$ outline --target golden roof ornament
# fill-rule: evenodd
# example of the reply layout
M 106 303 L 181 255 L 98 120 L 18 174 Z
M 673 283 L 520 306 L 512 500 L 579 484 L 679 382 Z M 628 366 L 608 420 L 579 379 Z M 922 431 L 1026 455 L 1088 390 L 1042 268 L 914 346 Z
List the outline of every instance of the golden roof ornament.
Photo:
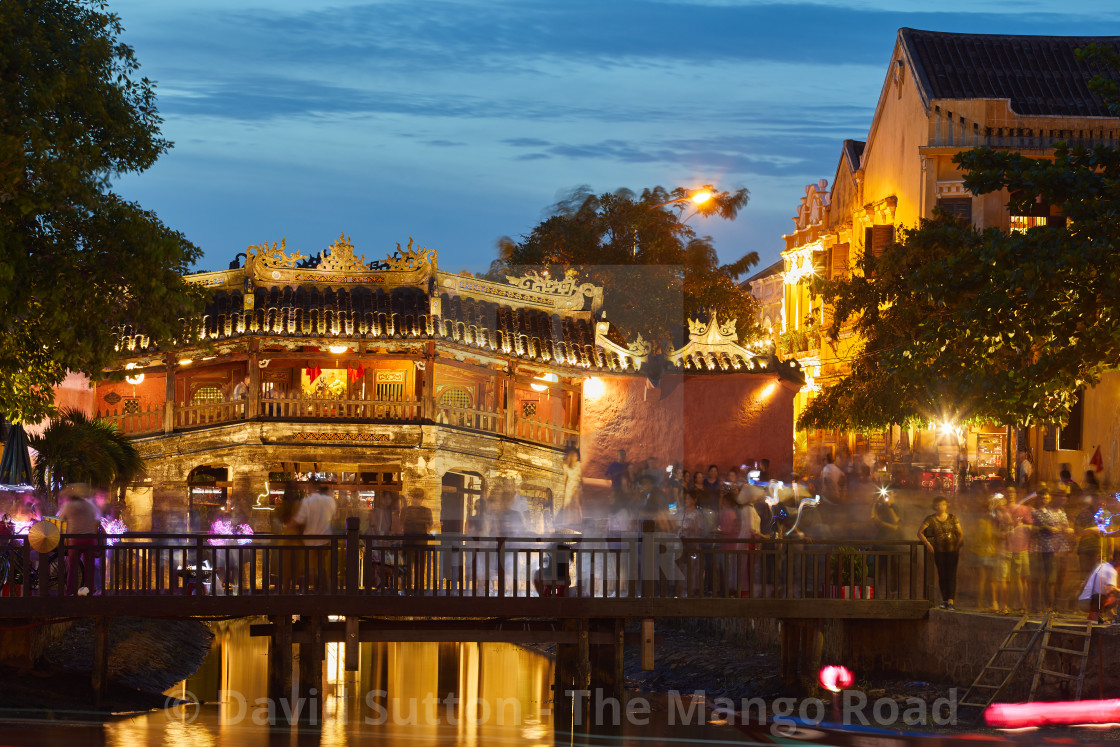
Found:
M 246 251 L 246 268 L 251 271 L 255 263 L 260 263 L 264 268 L 273 269 L 290 269 L 295 268 L 297 262 L 308 258 L 304 255 L 294 253 L 290 255 L 286 253 L 286 238 L 282 238 L 278 247 L 276 242 L 269 243 L 265 242 L 260 245 L 250 245 Z
M 319 254 L 319 263 L 316 269 L 323 271 L 344 273 L 357 272 L 363 272 L 367 270 L 364 254 L 359 257 L 355 255 L 354 248 L 350 239 L 344 233 L 340 233 L 340 238 Z
M 432 272 L 438 269 L 437 262 L 437 254 L 435 250 L 418 247 L 414 250 L 413 246 L 414 240 L 410 237 L 407 248 L 403 250 L 398 242 L 395 254 L 387 256 L 382 264 L 386 270 L 397 272 L 409 272 L 421 269 L 427 269 Z
M 593 297 L 597 287 L 590 283 L 578 283 L 575 275 L 571 273 L 560 279 L 553 279 L 547 275 L 542 275 L 535 272 L 530 272 L 522 276 L 506 276 L 507 283 L 520 289 L 544 294 L 568 296 L 582 295 Z
M 717 309 L 711 308 L 707 321 L 689 319 L 689 341 L 681 348 L 669 354 L 669 359 L 674 365 L 681 366 L 689 359 L 707 361 L 727 359 L 735 369 L 757 356 L 754 352 L 738 345 L 737 319 L 732 319 L 723 323 L 719 322 Z

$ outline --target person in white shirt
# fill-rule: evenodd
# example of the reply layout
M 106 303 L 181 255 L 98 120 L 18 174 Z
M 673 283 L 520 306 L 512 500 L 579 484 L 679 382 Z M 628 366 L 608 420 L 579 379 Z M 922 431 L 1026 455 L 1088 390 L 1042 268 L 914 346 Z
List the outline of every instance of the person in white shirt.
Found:
M 826 453 L 825 457 L 826 463 L 820 474 L 821 486 L 821 497 L 827 503 L 839 503 L 841 490 L 845 480 L 845 476 L 842 470 L 833 463 L 833 458 L 831 453 Z
M 311 536 L 331 534 L 331 525 L 336 509 L 336 501 L 323 488 L 322 484 L 316 480 L 314 492 L 302 499 L 292 522 L 302 535 Z M 307 583 L 314 579 L 317 586 L 321 588 L 326 586 L 325 565 L 326 560 L 322 550 L 314 549 L 309 552 L 307 564 Z M 303 544 L 310 547 L 318 548 L 328 544 L 330 540 L 323 538 L 310 539 L 304 538 Z
M 1112 553 L 1110 560 L 1102 563 L 1095 568 L 1086 581 L 1078 601 L 1079 608 L 1083 611 L 1088 612 L 1090 621 L 1099 619 L 1107 612 L 1114 613 L 1120 593 L 1118 586 L 1118 568 L 1120 568 L 1120 549 Z

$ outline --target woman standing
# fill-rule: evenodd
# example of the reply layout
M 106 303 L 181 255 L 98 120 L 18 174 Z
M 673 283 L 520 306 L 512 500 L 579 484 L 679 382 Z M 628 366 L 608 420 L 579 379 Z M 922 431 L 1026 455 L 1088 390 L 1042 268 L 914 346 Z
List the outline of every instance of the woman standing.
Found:
M 582 490 L 582 468 L 578 452 L 574 447 L 570 447 L 566 454 L 563 468 L 564 484 L 560 511 L 558 515 L 563 515 L 560 523 L 577 527 L 582 524 L 582 508 L 581 504 Z
M 1040 488 L 1037 495 L 1042 504 L 1034 511 L 1033 519 L 1036 556 L 1039 562 L 1036 572 L 1042 610 L 1055 610 L 1059 554 L 1065 551 L 1067 540 L 1072 534 L 1065 512 L 1054 508 L 1052 504 L 1052 496 L 1048 490 Z
M 918 537 L 933 555 L 937 571 L 942 600 L 939 606 L 944 609 L 953 610 L 956 585 L 956 577 L 960 549 L 963 543 L 963 530 L 957 517 L 949 512 L 947 499 L 939 496 L 933 503 L 933 513 L 925 519 L 918 532 Z

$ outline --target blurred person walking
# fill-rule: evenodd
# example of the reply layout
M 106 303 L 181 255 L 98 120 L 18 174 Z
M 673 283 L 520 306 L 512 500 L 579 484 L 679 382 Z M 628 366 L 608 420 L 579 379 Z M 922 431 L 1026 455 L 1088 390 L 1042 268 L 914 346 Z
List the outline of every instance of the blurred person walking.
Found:
M 66 498 L 66 502 L 59 511 L 57 518 L 65 522 L 68 550 L 67 555 L 66 594 L 76 594 L 79 588 L 79 578 L 82 582 L 81 586 L 96 592 L 96 583 L 94 564 L 98 530 L 100 529 L 100 514 L 96 506 L 88 500 L 88 486 L 81 484 L 69 484 L 61 490 L 60 497 Z

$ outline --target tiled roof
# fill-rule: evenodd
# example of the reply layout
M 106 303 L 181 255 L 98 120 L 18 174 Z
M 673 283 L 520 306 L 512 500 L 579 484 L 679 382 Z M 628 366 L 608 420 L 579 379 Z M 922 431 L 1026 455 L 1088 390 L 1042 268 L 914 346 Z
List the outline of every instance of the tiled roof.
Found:
M 321 337 L 351 340 L 429 339 L 509 357 L 534 360 L 561 366 L 624 371 L 628 366 L 616 354 L 595 345 L 594 330 L 590 322 L 537 309 L 512 307 L 448 294 L 439 295 L 439 313 L 433 316 L 431 299 L 421 289 L 405 286 L 392 289 L 292 287 L 256 288 L 252 308 L 246 311 L 242 292 L 216 290 L 203 313 L 203 334 L 213 342 L 227 341 L 249 335 L 268 337 Z M 148 338 L 123 331 L 120 343 L 122 351 L 151 352 L 157 349 Z
M 847 139 L 843 141 L 843 155 L 847 158 L 851 171 L 856 172 L 861 166 L 861 159 L 866 145 L 865 141 Z
M 900 41 L 907 49 L 920 83 L 930 99 L 1009 99 L 1012 110 L 1021 115 L 1051 115 L 1075 117 L 1104 117 L 1113 116 L 1099 97 L 1091 91 L 1088 84 L 1092 77 L 1100 73 L 1120 78 L 1117 73 L 1101 66 L 1077 61 L 1074 51 L 1091 43 L 1106 45 L 1120 49 L 1120 37 L 1017 36 L 946 33 L 903 28 L 899 30 Z
M 784 260 L 779 259 L 779 260 L 771 265 L 752 276 L 745 281 L 747 284 L 781 273 L 784 268 Z

